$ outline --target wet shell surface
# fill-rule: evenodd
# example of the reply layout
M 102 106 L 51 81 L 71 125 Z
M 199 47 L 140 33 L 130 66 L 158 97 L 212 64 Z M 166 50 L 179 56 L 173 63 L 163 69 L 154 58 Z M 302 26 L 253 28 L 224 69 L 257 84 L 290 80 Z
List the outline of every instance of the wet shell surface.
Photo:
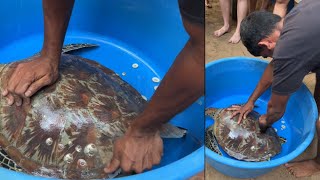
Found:
M 31 100 L 31 104 L 19 107 L 15 106 L 9 106 L 3 97 L 0 101 L 0 146 L 17 165 L 21 167 L 23 171 L 34 175 L 59 178 L 78 179 L 95 179 L 108 177 L 102 170 L 108 164 L 112 157 L 113 145 L 113 140 L 123 134 L 131 121 L 142 111 L 146 102 L 136 90 L 118 76 L 112 71 L 93 61 L 72 55 L 62 55 L 59 70 L 60 73 L 58 81 L 52 85 L 46 87 L 35 94 Z M 12 64 L 6 64 L 1 69 L 0 89 L 2 90 L 12 72 Z
M 281 146 L 280 139 L 277 134 L 273 128 L 268 128 L 267 133 L 261 133 L 259 128 L 258 119 L 260 115 L 254 111 L 248 114 L 246 118 L 242 120 L 240 124 L 237 123 L 239 115 L 234 116 L 236 117 L 231 118 L 233 112 L 226 109 L 227 108 L 222 109 L 208 108 L 206 110 L 206 114 L 214 119 L 214 125 L 210 126 L 206 131 L 206 145 L 214 151 L 219 153 L 218 146 L 214 144 L 215 140 L 223 150 L 230 156 L 235 158 L 239 160 L 250 161 L 263 161 L 270 160 L 270 158 L 281 152 Z M 216 140 L 214 138 L 215 136 Z

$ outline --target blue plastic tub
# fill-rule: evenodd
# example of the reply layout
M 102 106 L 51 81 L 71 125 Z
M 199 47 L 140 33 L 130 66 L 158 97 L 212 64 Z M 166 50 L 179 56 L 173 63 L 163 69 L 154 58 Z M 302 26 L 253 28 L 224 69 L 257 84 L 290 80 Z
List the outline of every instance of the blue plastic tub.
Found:
M 283 146 L 282 152 L 274 157 L 270 161 L 262 162 L 250 162 L 240 161 L 230 157 L 227 155 L 221 156 L 205 147 L 206 160 L 211 166 L 226 175 L 238 178 L 253 178 L 262 175 L 283 164 L 294 159 L 306 149 L 313 139 L 315 131 L 315 123 L 318 116 L 316 105 L 312 95 L 304 84 L 299 90 L 290 97 L 285 114 L 282 118 L 272 126 L 277 129 L 278 135 L 286 138 L 287 142 Z M 218 108 L 227 107 L 233 104 L 241 104 L 245 103 L 255 88 L 268 62 L 253 58 L 237 57 L 231 57 L 211 62 L 206 65 L 206 107 L 216 107 Z M 261 114 L 265 114 L 268 101 L 271 95 L 271 90 L 269 89 L 257 100 L 256 104 L 258 107 L 254 109 Z M 206 128 L 214 123 L 212 119 L 206 116 Z
M 118 73 L 122 78 L 136 88 L 141 94 L 150 99 L 159 83 L 151 81 L 154 76 L 161 80 L 188 39 L 188 36 L 183 27 L 177 1 L 167 0 L 150 1 L 146 0 L 119 0 L 115 1 L 97 0 L 82 0 L 76 2 L 65 41 L 65 43 L 91 43 L 98 44 L 99 48 L 87 51 L 82 51 L 79 55 L 99 62 Z M 184 179 L 196 174 L 204 169 L 203 124 L 203 114 L 204 104 L 201 97 L 197 102 L 171 120 L 171 123 L 187 129 L 189 133 L 186 138 L 175 140 L 164 140 L 164 156 L 160 165 L 155 167 L 150 171 L 137 175 L 131 176 L 124 179 Z M 38 52 L 42 48 L 43 32 L 43 17 L 41 0 L 12 0 L 2 2 L 0 9 L 1 24 L 0 35 L 1 42 L 0 49 L 1 58 L 0 63 L 6 63 L 26 58 Z M 34 179 L 35 177 L 0 168 L 0 179 Z M 134 63 L 138 63 L 138 69 L 131 68 Z

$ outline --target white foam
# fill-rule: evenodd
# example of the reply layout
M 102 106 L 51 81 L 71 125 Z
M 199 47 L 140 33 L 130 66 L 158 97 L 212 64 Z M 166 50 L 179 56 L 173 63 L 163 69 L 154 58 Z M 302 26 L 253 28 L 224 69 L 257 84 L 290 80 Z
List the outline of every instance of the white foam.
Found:
M 136 67 L 137 69 L 139 65 L 137 63 L 133 63 L 135 64 L 132 64 L 132 68 L 136 69 Z
M 40 121 L 40 126 L 43 130 L 48 131 L 50 131 L 54 129 L 57 130 L 61 130 L 65 128 L 66 124 L 71 124 L 75 125 L 80 130 L 83 125 L 88 123 L 88 119 L 85 115 L 81 110 L 74 111 L 70 110 L 70 112 L 67 112 L 63 110 L 53 110 L 49 108 L 47 107 L 49 106 L 42 106 L 38 108 L 37 109 L 38 113 L 43 116 Z
M 57 173 L 54 170 L 43 167 L 40 167 L 39 169 L 31 173 L 32 174 L 36 176 L 39 176 L 53 178 L 57 178 L 59 177 Z M 61 173 L 59 172 L 58 172 L 59 174 Z
M 225 122 L 228 128 L 229 129 L 231 130 L 228 135 L 231 139 L 235 139 L 239 137 L 239 136 L 243 136 L 243 138 L 247 138 L 252 134 L 250 133 L 245 129 L 240 126 L 235 122 L 231 120 L 229 120 Z M 235 127 L 236 126 L 238 127 Z
M 234 139 L 240 137 L 238 136 L 243 136 L 243 138 L 247 138 L 252 134 L 248 132 L 249 131 L 244 130 L 241 128 L 237 129 L 233 131 L 230 131 L 228 135 L 230 138 Z
M 157 77 L 153 77 L 152 80 L 153 82 L 158 83 L 160 82 L 160 79 Z
M 65 123 L 62 115 L 62 112 L 58 110 L 59 111 L 53 111 L 47 108 L 47 106 L 42 106 L 37 109 L 39 113 L 39 114 L 43 115 L 43 116 L 40 121 L 40 126 L 43 130 L 48 131 L 52 130 L 53 128 L 61 130 L 63 128 Z
M 147 97 L 143 95 L 141 95 L 143 99 L 147 101 Z

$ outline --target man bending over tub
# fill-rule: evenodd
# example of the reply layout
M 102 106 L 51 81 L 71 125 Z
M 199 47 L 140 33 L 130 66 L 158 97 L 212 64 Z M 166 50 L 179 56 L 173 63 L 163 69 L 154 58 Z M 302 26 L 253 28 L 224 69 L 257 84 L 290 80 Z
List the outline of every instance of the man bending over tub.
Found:
M 260 127 L 263 131 L 281 118 L 284 114 L 289 97 L 293 93 L 302 85 L 304 76 L 311 71 L 316 73 L 316 85 L 314 95 L 317 105 L 319 111 L 320 109 L 320 50 L 319 46 L 320 38 L 320 23 L 319 19 L 320 13 L 320 1 L 316 0 L 303 1 L 293 9 L 285 18 L 283 24 L 280 17 L 271 13 L 262 11 L 253 13 L 246 17 L 241 24 L 241 40 L 251 54 L 255 56 L 272 57 L 273 59 L 266 68 L 256 88 L 244 106 L 235 106 L 229 109 L 235 111 L 234 115 L 240 113 L 239 123 L 254 107 L 254 103 L 263 93 L 270 85 L 272 89 L 271 99 L 268 103 L 267 114 L 261 116 L 259 120 Z M 317 156 L 315 159 L 293 163 L 289 163 L 285 165 L 290 172 L 297 177 L 310 176 L 320 171 L 320 121 L 318 120 L 316 124 L 318 139 L 318 147 Z

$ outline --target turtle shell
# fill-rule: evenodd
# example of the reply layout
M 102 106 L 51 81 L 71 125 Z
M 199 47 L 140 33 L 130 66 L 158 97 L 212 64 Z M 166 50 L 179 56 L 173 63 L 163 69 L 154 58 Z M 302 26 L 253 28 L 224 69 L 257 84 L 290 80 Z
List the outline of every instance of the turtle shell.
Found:
M 6 100 L 1 97 L 0 104 L 0 145 L 7 154 L 26 172 L 35 175 L 58 178 L 79 179 L 88 179 L 105 178 L 106 174 L 102 171 L 106 164 L 108 164 L 112 157 L 114 139 L 122 135 L 125 131 L 129 124 L 143 109 L 146 102 L 136 90 L 123 80 L 114 72 L 93 61 L 72 55 L 62 55 L 59 70 L 60 73 L 57 82 L 42 89 L 33 96 L 29 105 L 24 104 L 20 107 L 7 105 Z M 13 68 L 14 64 L 9 64 L 2 68 L 1 74 L 0 87 L 2 91 L 7 82 Z
M 258 119 L 260 115 L 257 112 L 253 111 L 246 116 L 239 125 L 237 122 L 240 115 L 236 115 L 235 117 L 231 118 L 233 112 L 226 109 L 210 109 L 210 108 L 206 110 L 206 114 L 211 116 L 215 121 L 214 125 L 208 128 L 206 133 L 213 133 L 217 140 L 221 148 L 229 155 L 239 160 L 250 161 L 263 161 L 268 160 L 272 157 L 281 152 L 281 145 L 280 140 L 277 134 L 273 128 L 268 128 L 267 133 L 261 133 L 259 128 Z

